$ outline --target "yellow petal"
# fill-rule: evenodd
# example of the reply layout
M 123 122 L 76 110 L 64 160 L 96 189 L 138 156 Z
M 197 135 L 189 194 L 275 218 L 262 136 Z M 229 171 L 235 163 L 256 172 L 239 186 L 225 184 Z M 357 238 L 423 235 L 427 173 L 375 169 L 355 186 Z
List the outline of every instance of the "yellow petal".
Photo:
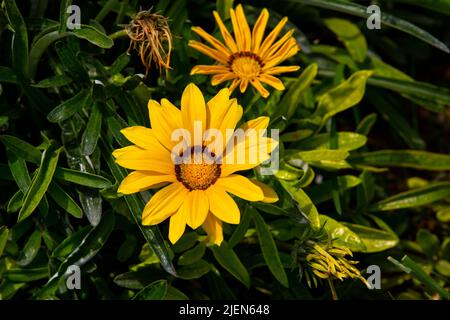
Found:
M 298 66 L 276 66 L 278 67 L 273 67 L 268 69 L 263 72 L 266 74 L 271 74 L 269 75 L 279 74 L 287 72 L 294 72 L 300 69 L 300 67 Z
M 222 222 L 218 219 L 211 213 L 209 213 L 205 221 L 202 226 L 202 227 L 206 232 L 208 234 L 208 238 L 209 242 L 219 245 L 222 243 L 223 239 L 223 235 Z
M 229 73 L 218 74 L 214 75 L 211 80 L 211 84 L 214 86 L 215 86 L 225 81 L 231 80 L 236 78 L 236 74 L 235 74 L 231 72 L 227 72 Z
M 200 27 L 193 27 L 192 30 L 193 31 L 198 35 L 208 42 L 216 49 L 225 55 L 228 56 L 232 54 L 230 50 L 229 50 L 219 41 L 204 30 Z
M 220 30 L 223 38 L 226 44 L 231 51 L 233 53 L 237 52 L 237 46 L 233 38 L 225 26 L 216 10 L 212 12 L 215 18 L 216 22 L 219 27 Z
M 264 41 L 260 48 L 258 52 L 259 57 L 264 56 L 264 55 L 270 48 L 276 39 L 286 23 L 287 23 L 288 20 L 285 16 L 278 24 L 269 34 Z
M 229 175 L 231 176 L 223 177 L 219 178 L 215 184 L 216 185 L 222 187 L 227 191 L 243 199 L 250 201 L 260 201 L 264 199 L 264 195 L 262 189 L 253 183 L 247 178 L 240 175 Z
M 228 56 L 225 55 L 221 52 L 208 46 L 203 44 L 203 43 L 193 40 L 189 40 L 188 45 L 192 48 L 213 59 L 214 59 L 222 64 L 226 65 L 228 60 Z
M 185 230 L 186 224 L 185 217 L 183 211 L 180 209 L 170 217 L 169 230 L 169 234 L 168 236 L 171 243 L 174 244 L 178 241 L 183 234 Z
M 229 68 L 225 67 L 226 66 L 208 65 L 198 65 L 193 67 L 190 74 L 192 75 L 197 74 L 206 74 L 204 75 L 213 74 L 220 74 L 229 73 Z
M 219 159 L 222 164 L 222 172 L 221 176 L 225 176 L 229 169 L 236 165 L 245 167 L 246 168 L 252 168 L 262 163 L 270 158 L 270 152 L 272 152 L 278 144 L 277 141 L 267 137 L 262 137 L 254 130 L 245 131 L 245 135 L 237 139 L 234 138 L 228 142 L 224 153 L 220 159 Z M 225 166 L 230 165 L 230 168 Z M 245 170 L 244 168 L 239 170 Z
M 182 206 L 185 214 L 186 222 L 191 228 L 195 229 L 202 225 L 206 218 L 209 211 L 209 203 L 208 198 L 204 190 L 192 190 L 188 195 L 187 199 L 185 201 Z
M 167 150 L 171 151 L 178 142 L 176 141 L 172 141 L 172 133 L 177 129 L 182 127 L 181 111 L 166 99 L 161 99 L 161 106 L 156 100 L 150 100 L 148 103 L 149 114 L 152 128 L 155 136 L 160 142 Z
M 244 12 L 243 8 L 241 4 L 239 4 L 236 9 L 236 16 L 240 30 L 243 39 L 244 49 L 246 51 L 250 51 L 251 49 L 251 32 L 246 18 Z
M 264 8 L 261 13 L 256 22 L 253 29 L 252 36 L 252 52 L 258 52 L 262 41 L 267 23 L 269 18 L 269 14 L 268 10 Z
M 162 147 L 158 140 L 155 136 L 153 130 L 142 126 L 133 126 L 125 128 L 120 131 L 129 141 L 142 148 L 147 149 L 160 148 Z
M 262 74 L 258 77 L 260 81 L 269 85 L 278 90 L 284 90 L 285 88 L 285 87 L 281 80 L 273 76 L 266 74 Z
M 144 150 L 144 149 L 139 147 L 135 145 L 130 145 L 132 146 L 129 146 L 117 149 L 112 152 L 113 157 L 117 158 L 124 154 L 126 154 L 130 152 L 135 151 Z
M 269 186 L 255 179 L 251 179 L 251 183 L 252 182 L 262 189 L 262 190 L 264 194 L 264 198 L 262 201 L 262 202 L 269 203 L 273 203 L 278 201 L 279 199 L 275 191 Z
M 148 171 L 134 171 L 127 176 L 121 183 L 117 191 L 122 194 L 130 194 L 143 191 L 158 185 L 163 182 L 175 182 L 176 180 L 175 175 L 161 175 L 160 173 Z
M 215 129 L 219 128 L 220 124 L 230 105 L 230 98 L 229 100 L 230 93 L 227 87 L 219 91 L 216 95 L 207 102 L 207 128 Z
M 241 93 L 244 93 L 245 92 L 249 82 L 247 79 L 242 79 L 240 85 L 240 89 Z
M 160 190 L 151 197 L 150 201 L 146 205 L 143 211 L 142 218 L 142 225 L 155 225 L 160 223 L 166 219 L 178 210 L 182 204 L 186 199 L 189 192 L 183 185 L 181 182 L 176 182 Z
M 191 134 L 191 144 L 196 143 L 195 139 L 199 140 L 200 144 L 206 127 L 206 108 L 205 101 L 203 95 L 197 86 L 191 83 L 185 89 L 182 95 L 181 102 L 181 109 L 183 124 L 183 128 L 186 128 Z M 196 127 L 201 132 L 195 132 Z
M 269 124 L 270 118 L 265 116 L 262 116 L 255 119 L 253 119 L 243 124 L 240 128 L 244 130 L 245 131 L 250 129 L 259 130 L 266 130 Z
M 209 199 L 210 211 L 219 219 L 227 223 L 234 224 L 239 224 L 240 220 L 240 211 L 238 207 L 232 197 L 228 195 L 224 188 L 217 185 L 211 185 L 206 191 Z
M 284 44 L 275 54 L 265 59 L 265 64 L 263 68 L 263 72 L 265 72 L 265 70 L 269 69 L 281 63 L 285 60 L 295 55 L 299 50 L 298 44 L 294 38 L 292 38 Z
M 230 9 L 230 16 L 233 29 L 234 36 L 236 40 L 238 51 L 245 51 L 245 45 L 244 41 L 243 36 L 241 33 L 241 28 L 240 30 L 238 19 L 237 19 L 235 11 L 231 8 Z
M 230 92 L 230 95 L 234 90 L 239 84 L 241 80 L 237 78 L 236 79 L 235 78 L 229 88 Z
M 267 98 L 269 96 L 269 92 L 263 87 L 259 80 L 255 79 L 252 79 L 250 82 L 255 89 L 260 93 L 263 98 Z
M 292 36 L 294 31 L 293 29 L 289 31 L 281 38 L 274 44 L 271 46 L 269 50 L 267 50 L 263 56 L 260 57 L 264 60 L 268 57 L 270 57 L 274 55 L 284 43 L 293 38 Z
M 165 150 L 154 150 L 134 149 L 126 152 L 122 152 L 116 159 L 116 163 L 125 168 L 136 170 L 147 171 L 152 171 L 167 174 L 174 174 L 174 167 L 169 151 Z M 113 154 L 116 156 L 118 154 Z

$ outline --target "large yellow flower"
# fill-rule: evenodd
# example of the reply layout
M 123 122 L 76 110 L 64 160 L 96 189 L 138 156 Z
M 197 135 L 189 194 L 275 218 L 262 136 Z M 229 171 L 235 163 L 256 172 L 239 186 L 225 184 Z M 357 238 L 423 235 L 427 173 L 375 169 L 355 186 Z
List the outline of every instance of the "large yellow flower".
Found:
M 212 48 L 198 41 L 193 40 L 189 41 L 189 46 L 217 61 L 218 65 L 197 65 L 192 69 L 191 74 L 212 74 L 212 85 L 217 85 L 225 81 L 233 80 L 230 87 L 231 92 L 239 85 L 240 91 L 244 93 L 249 83 L 265 98 L 270 94 L 261 83 L 267 84 L 278 90 L 283 90 L 285 87 L 279 79 L 273 76 L 286 72 L 298 71 L 299 66 L 277 66 L 285 60 L 295 55 L 300 49 L 293 35 L 293 29 L 288 32 L 276 42 L 275 41 L 288 20 L 285 16 L 263 41 L 265 29 L 269 18 L 268 9 L 263 9 L 252 30 L 249 27 L 242 6 L 238 5 L 235 11 L 230 8 L 230 17 L 233 28 L 234 38 L 230 34 L 216 11 L 213 13 L 222 35 L 225 44 L 215 38 L 199 27 L 194 27 L 192 30 L 210 44 Z
M 207 233 L 211 242 L 219 244 L 223 241 L 222 222 L 238 224 L 240 220 L 240 210 L 228 192 L 249 201 L 275 202 L 279 199 L 274 191 L 260 182 L 234 173 L 238 171 L 251 169 L 270 158 L 270 154 L 277 145 L 276 141 L 261 134 L 256 136 L 244 135 L 235 144 L 236 137 L 224 134 L 229 128 L 233 133 L 244 112 L 235 99 L 230 99 L 229 89 L 223 89 L 214 97 L 206 103 L 200 90 L 191 83 L 184 90 L 181 101 L 181 111 L 166 99 L 162 99 L 160 103 L 151 99 L 148 104 L 150 119 L 152 128 L 137 126 L 125 128 L 121 132 L 133 145 L 115 150 L 113 154 L 117 163 L 123 167 L 134 170 L 121 183 L 117 192 L 124 194 L 130 194 L 168 184 L 153 195 L 146 205 L 142 215 L 142 224 L 147 225 L 156 225 L 170 217 L 169 239 L 173 244 L 183 235 L 187 223 L 193 230 L 201 226 Z M 242 124 L 240 132 L 249 132 L 267 128 L 269 121 L 268 117 L 261 117 Z M 245 156 L 243 161 L 235 161 L 240 154 Z M 224 141 L 216 138 L 221 135 L 229 138 Z M 181 136 L 175 137 L 182 127 Z M 216 129 L 216 136 L 212 133 Z

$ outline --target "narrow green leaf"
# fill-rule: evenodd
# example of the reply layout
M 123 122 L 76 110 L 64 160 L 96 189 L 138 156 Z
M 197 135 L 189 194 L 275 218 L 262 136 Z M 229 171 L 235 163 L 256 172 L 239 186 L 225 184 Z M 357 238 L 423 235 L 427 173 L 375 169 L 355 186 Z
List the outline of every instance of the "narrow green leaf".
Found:
M 414 261 L 406 255 L 405 255 L 400 262 L 395 259 L 391 257 L 388 257 L 388 260 L 393 263 L 401 269 L 407 273 L 410 274 L 426 286 L 433 292 L 437 293 L 443 298 L 450 301 L 450 294 L 435 281 L 431 277 Z
M 56 107 L 49 113 L 47 117 L 48 121 L 55 123 L 60 122 L 69 118 L 79 111 L 84 107 L 87 107 L 90 102 L 90 98 L 91 94 L 90 90 L 83 90 L 77 94 L 73 97 L 65 101 Z
M 339 40 L 344 43 L 345 46 L 352 57 L 352 58 L 358 62 L 362 62 L 365 60 L 367 53 L 367 44 L 366 40 L 364 36 L 359 29 L 357 25 L 347 20 L 336 18 L 330 18 L 324 20 L 325 25 L 334 33 L 335 33 Z
M 2 274 L 4 278 L 14 282 L 20 282 L 24 283 L 38 280 L 47 278 L 48 276 L 48 267 L 42 267 L 38 268 L 31 268 L 27 269 L 21 268 L 12 268 Z
M 424 30 L 404 20 L 381 11 L 380 16 L 382 25 L 386 25 L 411 35 L 447 53 L 450 52 L 449 48 L 443 43 Z M 367 7 L 359 4 L 341 0 L 290 0 L 288 1 L 301 3 L 349 14 L 367 19 L 372 14 L 367 12 Z
M 359 225 L 347 223 L 341 223 L 347 227 L 353 232 L 357 235 L 364 245 L 364 249 L 358 251 L 369 253 L 383 251 L 394 247 L 398 244 L 399 240 L 395 233 Z
M 200 278 L 209 272 L 211 268 L 209 263 L 204 260 L 199 260 L 191 264 L 186 265 L 182 267 L 177 270 L 177 277 L 181 279 L 187 280 L 191 280 Z
M 343 224 L 325 215 L 320 215 L 320 222 L 321 226 L 325 229 L 332 239 L 334 244 L 348 247 L 352 251 L 365 251 L 365 245 L 356 233 L 349 228 Z
M 224 240 L 220 246 L 212 246 L 211 249 L 213 252 L 215 258 L 224 269 L 225 269 L 248 288 L 250 285 L 250 277 L 245 267 L 242 263 L 239 258 L 233 250 L 229 247 Z
M 23 200 L 24 196 L 23 192 L 20 190 L 18 190 L 10 199 L 7 206 L 7 212 L 10 213 L 16 212 L 19 211 L 23 204 Z
M 95 45 L 105 49 L 108 49 L 112 47 L 114 43 L 112 39 L 110 38 L 105 34 L 99 30 L 89 25 L 81 25 L 81 28 L 72 30 L 72 34 L 79 38 L 85 39 L 86 40 Z
M 341 193 L 347 190 L 355 187 L 361 184 L 361 179 L 355 176 L 349 175 L 345 175 L 343 176 L 339 176 L 332 180 L 325 181 L 320 184 L 315 185 L 308 190 L 309 195 L 313 202 L 316 204 L 332 199 L 332 194 L 331 194 L 333 190 L 337 191 Z
M 346 150 L 348 151 L 357 149 L 365 145 L 367 138 L 363 135 L 357 133 L 351 132 L 337 132 L 336 135 L 337 145 L 334 149 L 330 147 L 330 135 L 327 133 L 319 134 L 309 138 L 307 138 L 299 142 L 296 146 L 301 149 L 306 150 L 314 150 L 333 149 Z
M 311 224 L 311 229 L 318 230 L 320 227 L 320 223 L 319 214 L 314 204 L 306 193 L 302 189 L 297 187 L 295 182 L 279 180 L 279 181 L 282 186 L 291 196 L 295 200 L 297 204 L 298 209 L 307 217 Z
M 25 266 L 31 263 L 36 256 L 40 248 L 42 238 L 40 229 L 33 232 L 33 233 L 29 238 L 19 256 L 17 260 L 16 261 L 17 264 L 21 266 Z
M 322 118 L 322 126 L 330 118 L 338 113 L 343 111 L 358 104 L 363 99 L 367 79 L 372 75 L 373 71 L 367 70 L 361 70 L 354 73 L 346 80 L 320 97 L 317 108 L 313 116 L 318 116 Z
M 56 75 L 49 78 L 47 78 L 42 80 L 36 84 L 32 85 L 32 87 L 41 88 L 56 88 L 64 86 L 71 83 L 72 79 L 69 77 L 65 75 Z
M 87 125 L 82 137 L 81 147 L 81 151 L 83 155 L 91 155 L 94 151 L 97 145 L 97 142 L 99 138 L 100 134 L 102 119 L 102 115 L 100 111 L 97 103 L 94 103 L 91 112 Z
M 288 279 L 283 266 L 280 259 L 279 254 L 271 233 L 268 227 L 258 212 L 254 209 L 250 209 L 254 221 L 256 226 L 259 241 L 262 252 L 267 265 L 269 269 L 274 276 L 281 284 L 287 288 L 289 285 Z
M 10 26 L 13 30 L 14 34 L 12 41 L 12 58 L 13 66 L 14 70 L 24 78 L 29 78 L 29 73 L 28 66 L 29 68 L 28 47 L 28 38 L 27 27 L 21 14 L 14 0 L 5 0 L 4 3 L 6 11 Z
M 12 83 L 16 84 L 18 81 L 17 76 L 13 69 L 6 67 L 0 66 L 0 82 Z
M 18 157 L 12 152 L 9 150 L 7 150 L 7 154 L 9 167 L 14 178 L 14 179 L 22 193 L 22 195 L 26 193 L 31 183 L 31 180 L 25 160 Z
M 44 150 L 40 166 L 36 174 L 33 178 L 32 182 L 25 195 L 24 202 L 19 214 L 18 220 L 19 222 L 23 220 L 33 213 L 33 212 L 39 204 L 45 193 L 53 177 L 54 171 L 55 171 L 61 149 L 56 147 L 55 145 L 51 145 L 48 149 Z
M 81 244 L 83 240 L 92 229 L 92 226 L 88 225 L 75 232 L 70 235 L 59 244 L 53 251 L 51 256 L 58 258 L 65 258 L 70 254 Z
M 153 282 L 147 286 L 137 293 L 136 294 L 133 298 L 133 300 L 163 300 L 166 295 L 168 289 L 168 285 L 166 280 L 160 280 Z
M 434 170 L 439 171 L 446 170 L 450 170 L 450 155 L 441 154 L 418 150 L 382 150 L 378 151 L 365 153 L 353 154 L 347 160 L 353 165 L 365 165 L 383 167 L 401 167 L 425 170 Z
M 16 154 L 16 156 L 30 162 L 35 163 L 39 163 L 41 158 L 41 154 L 38 148 L 35 147 L 30 144 L 29 143 L 14 136 L 2 135 L 0 137 L 0 141 L 11 151 Z
M 54 174 L 55 178 L 59 179 L 66 182 L 71 182 L 79 185 L 84 186 L 101 189 L 111 187 L 111 182 L 107 179 L 101 176 L 85 172 L 78 171 L 70 169 L 57 167 Z
M 431 203 L 445 198 L 450 197 L 450 182 L 443 182 L 426 185 L 427 186 L 400 193 L 394 196 L 384 199 L 379 202 L 372 205 L 367 208 L 371 211 L 383 211 L 401 209 L 415 207 Z
M 82 210 L 70 195 L 65 192 L 58 184 L 52 181 L 48 188 L 48 192 L 55 202 L 68 213 L 77 218 L 82 218 L 83 214 Z
M 66 31 L 67 25 L 67 21 L 69 16 L 68 7 L 72 4 L 72 0 L 62 0 L 60 3 L 59 23 L 59 33 L 64 33 L 62 32 Z
M 241 221 L 240 222 L 236 227 L 233 233 L 228 242 L 229 247 L 232 248 L 238 244 L 244 237 L 250 225 L 251 217 L 248 211 L 250 206 L 246 206 L 246 207 L 241 217 Z

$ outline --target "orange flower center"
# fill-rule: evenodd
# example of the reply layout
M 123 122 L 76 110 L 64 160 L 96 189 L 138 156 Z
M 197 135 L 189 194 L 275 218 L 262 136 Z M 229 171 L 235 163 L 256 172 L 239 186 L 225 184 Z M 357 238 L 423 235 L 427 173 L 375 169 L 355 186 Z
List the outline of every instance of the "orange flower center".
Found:
M 231 70 L 240 78 L 249 80 L 253 79 L 258 76 L 264 64 L 259 56 L 251 52 L 243 52 L 238 52 L 232 55 L 229 59 L 228 64 Z
M 182 159 L 180 164 L 175 164 L 175 172 L 177 180 L 183 183 L 186 188 L 190 190 L 205 190 L 210 186 L 215 183 L 220 176 L 221 172 L 220 164 L 215 163 L 215 155 L 212 153 L 205 152 L 205 147 L 199 148 L 192 147 L 189 153 L 183 152 L 179 155 Z

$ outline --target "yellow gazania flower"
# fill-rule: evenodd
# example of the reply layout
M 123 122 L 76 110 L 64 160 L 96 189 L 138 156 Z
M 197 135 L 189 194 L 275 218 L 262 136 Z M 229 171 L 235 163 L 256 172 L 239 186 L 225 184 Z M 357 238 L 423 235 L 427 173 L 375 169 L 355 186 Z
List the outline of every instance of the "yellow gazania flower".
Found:
M 231 92 L 239 85 L 241 93 L 245 91 L 249 83 L 264 97 L 268 97 L 269 93 L 261 83 L 267 84 L 278 90 L 284 90 L 284 85 L 279 79 L 273 76 L 286 72 L 298 71 L 299 66 L 277 66 L 285 60 L 295 55 L 300 49 L 296 41 L 292 36 L 293 30 L 288 32 L 276 42 L 275 41 L 288 20 L 285 16 L 263 41 L 264 32 L 269 18 L 268 9 L 263 9 L 251 32 L 242 7 L 238 5 L 235 11 L 230 8 L 230 15 L 233 28 L 234 38 L 230 34 L 216 11 L 213 12 L 215 19 L 220 30 L 225 44 L 215 38 L 198 26 L 191 29 L 213 47 L 208 46 L 198 41 L 190 40 L 189 46 L 217 61 L 219 65 L 197 65 L 191 70 L 191 74 L 212 74 L 212 85 L 217 85 L 225 81 L 233 80 L 230 87 Z
M 210 241 L 219 244 L 223 241 L 222 222 L 238 224 L 240 220 L 240 210 L 228 192 L 249 201 L 277 202 L 278 198 L 274 190 L 259 182 L 234 173 L 253 168 L 270 157 L 270 152 L 277 146 L 277 142 L 259 134 L 255 140 L 246 136 L 231 147 L 226 148 L 227 142 L 219 143 L 207 134 L 209 129 L 216 129 L 223 133 L 228 129 L 234 130 L 244 111 L 235 99 L 229 99 L 229 89 L 223 89 L 214 97 L 206 103 L 200 90 L 194 85 L 190 83 L 183 92 L 181 102 L 181 111 L 166 99 L 162 99 L 160 103 L 151 99 L 148 104 L 150 119 L 152 128 L 137 126 L 125 128 L 121 132 L 133 145 L 115 150 L 113 154 L 117 163 L 123 167 L 134 170 L 120 184 L 118 192 L 124 194 L 130 194 L 169 184 L 155 193 L 146 205 L 142 215 L 142 225 L 156 225 L 170 217 L 169 239 L 173 244 L 183 235 L 187 223 L 193 230 L 201 226 L 207 232 Z M 200 142 L 201 146 L 185 143 L 180 152 L 175 150 L 181 143 L 172 140 L 172 133 L 181 128 L 186 129 L 191 136 L 195 136 L 194 130 L 198 128 L 199 123 L 201 127 L 201 137 L 206 136 Z M 211 155 L 229 155 L 230 159 L 241 152 L 245 152 L 246 160 L 235 164 L 224 161 L 211 160 L 200 151 L 206 148 L 212 151 Z M 241 127 L 244 131 L 248 129 L 266 129 L 269 122 L 268 117 L 261 117 L 244 123 Z M 191 150 L 191 158 L 197 161 L 185 163 L 174 161 L 173 155 L 180 154 Z M 249 162 L 248 155 L 258 149 L 262 150 L 255 161 Z M 266 149 L 262 148 L 263 144 L 269 145 Z

